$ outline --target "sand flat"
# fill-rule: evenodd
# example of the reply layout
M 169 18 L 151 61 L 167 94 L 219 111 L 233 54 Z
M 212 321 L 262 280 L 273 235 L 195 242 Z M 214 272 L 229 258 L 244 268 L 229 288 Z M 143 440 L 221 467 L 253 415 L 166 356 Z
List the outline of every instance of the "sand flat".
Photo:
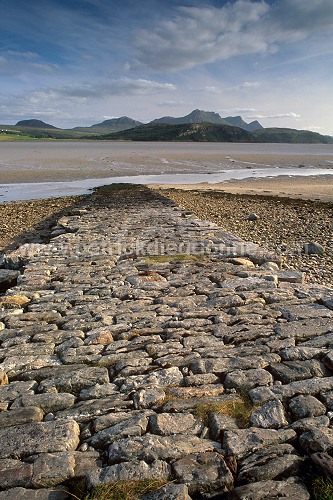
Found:
M 177 185 L 179 184 L 166 184 L 152 185 L 149 187 L 160 189 L 168 189 L 172 188 L 185 190 L 214 191 L 221 191 L 236 194 L 245 194 L 284 197 L 300 199 L 318 200 L 324 202 L 333 202 L 333 176 L 308 176 L 304 177 L 300 176 L 294 177 L 283 176 L 274 178 L 252 178 L 236 181 L 229 181 L 221 183 L 208 184 L 208 183 Z

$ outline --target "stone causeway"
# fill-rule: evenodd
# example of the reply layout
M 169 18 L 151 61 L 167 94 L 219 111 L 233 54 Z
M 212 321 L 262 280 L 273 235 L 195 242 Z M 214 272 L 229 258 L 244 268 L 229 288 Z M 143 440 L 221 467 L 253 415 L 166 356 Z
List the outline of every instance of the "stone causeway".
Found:
M 60 500 L 72 498 L 70 486 L 77 480 L 85 483 L 87 490 L 112 482 L 151 479 L 165 481 L 157 492 L 142 495 L 141 500 L 251 499 L 255 500 L 279 498 L 302 500 L 311 498 L 306 476 L 311 469 L 329 475 L 333 469 L 333 289 L 324 286 L 304 284 L 302 272 L 283 268 L 278 258 L 252 243 L 240 239 L 212 223 L 201 220 L 145 186 L 117 185 L 96 190 L 51 228 L 48 242 L 25 244 L 3 257 L 0 275 L 0 500 Z

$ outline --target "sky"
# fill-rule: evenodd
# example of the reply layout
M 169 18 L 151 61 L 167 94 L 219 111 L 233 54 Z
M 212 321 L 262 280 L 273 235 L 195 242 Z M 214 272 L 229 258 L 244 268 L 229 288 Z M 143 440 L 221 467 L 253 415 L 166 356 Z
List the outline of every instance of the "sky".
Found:
M 28 0 L 0 0 L 0 123 L 9 125 L 24 119 L 39 119 L 61 128 L 88 126 L 112 118 L 126 116 L 145 123 L 163 116 L 183 116 L 195 109 L 218 112 L 222 117 L 241 115 L 246 122 L 257 120 L 265 127 L 285 127 L 311 130 L 333 136 L 333 0 Z

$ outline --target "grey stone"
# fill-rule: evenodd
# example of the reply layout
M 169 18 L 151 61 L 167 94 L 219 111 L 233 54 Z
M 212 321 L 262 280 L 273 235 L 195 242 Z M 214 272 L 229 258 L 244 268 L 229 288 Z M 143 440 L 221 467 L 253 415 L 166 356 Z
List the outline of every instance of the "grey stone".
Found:
M 228 415 L 211 412 L 209 415 L 209 424 L 210 434 L 211 438 L 216 441 L 220 441 L 223 432 L 227 430 L 238 429 L 238 425 L 237 424 L 236 419 Z
M 115 379 L 114 382 L 120 385 L 120 392 L 129 392 L 134 389 L 152 387 L 158 387 L 163 388 L 168 386 L 179 385 L 183 379 L 183 376 L 178 367 L 172 367 L 170 368 L 162 369 L 145 375 L 137 376 L 130 376 L 125 379 Z
M 173 463 L 172 466 L 173 471 L 178 481 L 187 485 L 190 494 L 199 493 L 207 498 L 213 493 L 220 493 L 228 491 L 232 488 L 234 480 L 232 475 L 221 455 L 215 452 L 207 452 L 196 454 L 190 454 Z
M 285 361 L 281 363 L 274 363 L 270 365 L 270 370 L 275 378 L 282 381 L 283 383 L 288 384 L 295 381 L 309 379 L 313 377 L 326 377 L 330 375 L 330 373 L 323 364 L 319 361 L 314 359 L 302 361 Z
M 136 460 L 144 460 L 150 463 L 154 460 L 175 460 L 191 453 L 197 453 L 209 451 L 213 451 L 217 444 L 209 440 L 193 436 L 177 434 L 172 436 L 159 436 L 147 433 L 144 436 L 118 440 L 109 446 L 109 463 L 111 464 L 123 461 Z
M 10 489 L 9 490 L 0 492 L 0 500 L 58 500 L 68 500 L 71 498 L 69 494 L 67 494 L 67 489 L 63 486 L 59 486 L 51 488 L 37 490 L 18 487 Z
M 284 408 L 281 402 L 277 400 L 269 401 L 256 410 L 252 411 L 250 419 L 251 423 L 254 427 L 258 427 L 268 429 L 278 429 L 287 425 L 288 422 Z
M 25 243 L 15 250 L 9 253 L 4 255 L 4 262 L 6 267 L 10 269 L 18 269 L 27 264 L 29 260 L 34 256 L 39 253 L 46 248 L 46 245 L 41 244 L 37 243 Z
M 73 406 L 75 401 L 75 396 L 71 394 L 67 393 L 44 393 L 42 394 L 38 394 L 24 395 L 19 398 L 15 400 L 11 407 L 11 409 L 23 407 L 26 408 L 33 406 L 40 408 L 45 414 L 52 412 L 56 412 L 62 410 L 67 409 Z
M 26 463 L 19 460 L 9 459 L 0 459 L 0 489 L 4 489 L 18 487 L 31 487 L 31 481 L 33 470 L 32 464 Z
M 89 439 L 89 443 L 93 446 L 99 448 L 105 448 L 112 443 L 117 440 L 125 437 L 136 436 L 142 436 L 146 431 L 148 424 L 148 417 L 144 413 L 135 415 L 131 418 L 125 420 L 121 422 L 117 423 L 113 426 L 106 428 L 100 431 L 95 434 Z
M 158 460 L 153 461 L 149 464 L 141 460 L 135 461 L 134 459 L 129 461 L 93 470 L 87 474 L 88 487 L 91 488 L 117 481 L 124 480 L 162 479 L 166 479 L 169 475 L 170 471 L 168 464 L 164 461 Z
M 317 255 L 322 255 L 325 253 L 325 249 L 323 246 L 316 242 L 312 242 L 304 244 L 303 250 L 306 255 L 314 254 Z
M 163 389 L 159 388 L 151 388 L 143 389 L 139 389 L 134 393 L 132 397 L 135 409 L 142 409 L 151 408 L 157 405 L 161 405 L 165 399 L 166 395 Z
M 309 395 L 301 395 L 295 397 L 290 400 L 289 405 L 289 409 L 295 420 L 297 420 L 309 417 L 314 417 L 326 414 L 326 409 L 325 405 L 321 403 L 318 399 L 313 396 Z
M 0 291 L 5 291 L 12 286 L 16 284 L 17 279 L 21 272 L 7 269 L 0 269 Z
M 241 467 L 237 480 L 238 479 L 239 484 L 254 483 L 260 481 L 265 481 L 277 479 L 279 480 L 294 476 L 300 475 L 304 459 L 303 459 L 295 454 L 285 454 L 281 456 L 267 457 L 263 458 L 251 467 Z
M 28 356 L 21 356 L 7 357 L 1 365 L 1 368 L 7 373 L 8 377 L 16 377 L 21 374 L 31 370 L 36 370 L 43 367 L 50 366 L 60 365 L 61 363 L 59 359 L 55 356 L 45 355 L 32 355 Z
M 332 321 L 328 318 L 320 318 L 311 318 L 304 320 L 295 321 L 288 323 L 281 323 L 274 326 L 274 330 L 280 337 L 287 338 L 294 338 L 303 343 L 297 345 L 300 347 L 307 346 L 312 347 L 321 347 L 327 345 L 330 339 L 332 346 L 333 344 L 333 336 L 328 337 L 326 343 L 322 344 L 323 340 L 322 337 L 332 331 Z
M 133 408 L 133 402 L 126 397 L 128 396 L 116 394 L 115 395 L 104 398 L 79 402 L 70 408 L 56 412 L 55 417 L 58 419 L 72 419 L 80 423 L 84 423 L 96 418 L 101 415 L 121 409 Z
M 302 434 L 301 434 L 299 438 L 299 442 L 303 450 L 305 450 L 307 453 L 331 451 L 333 448 L 333 429 L 329 428 L 324 428 L 316 429 L 312 428 Z
M 268 429 L 251 428 L 247 429 L 236 429 L 225 431 L 223 439 L 223 447 L 226 451 L 228 455 L 233 455 L 240 459 L 241 459 L 245 456 L 269 445 L 290 442 L 296 439 L 296 433 L 292 430 L 276 430 Z
M 18 426 L 0 429 L 0 439 L 1 443 L 0 454 L 0 458 L 23 458 L 36 453 L 51 453 L 61 451 L 74 451 L 79 443 L 79 436 L 80 432 L 78 424 L 73 421 L 57 421 L 55 422 L 40 422 L 24 424 Z
M 39 391 L 42 392 L 51 392 L 55 389 L 60 392 L 69 392 L 78 395 L 82 390 L 98 384 L 109 383 L 109 377 L 108 370 L 103 367 L 80 367 L 80 369 L 76 369 L 73 367 L 68 373 L 61 375 L 56 375 L 40 382 Z
M 272 388 L 272 391 L 275 396 L 283 399 L 292 397 L 298 394 L 308 394 L 315 395 L 319 393 L 328 391 L 333 390 L 333 377 L 325 377 L 323 378 L 313 378 L 301 381 L 292 382 L 288 384 L 279 386 L 277 385 Z M 255 391 L 261 389 L 261 388 L 252 390 Z
M 4 412 L 0 412 L 0 429 L 4 429 L 2 428 L 17 426 L 21 424 L 36 422 L 40 422 L 43 418 L 43 412 L 40 408 L 33 406 L 25 409 L 13 409 Z
M 191 500 L 191 499 L 188 493 L 188 489 L 186 485 L 182 484 L 175 484 L 171 483 L 161 488 L 155 492 L 141 496 L 139 500 L 167 500 L 165 499 L 172 500 Z
M 281 307 L 283 306 L 277 306 L 277 309 L 281 311 L 283 317 L 289 321 L 297 321 L 306 319 L 317 318 L 328 318 L 332 317 L 333 313 L 329 309 L 322 305 L 313 303 L 307 304 L 297 304 Z
M 273 378 L 271 374 L 267 371 L 262 369 L 250 369 L 248 370 L 235 370 L 227 374 L 225 378 L 224 383 L 225 387 L 231 389 L 229 388 L 244 389 L 242 388 L 250 389 L 254 387 L 261 386 L 269 385 L 273 383 Z
M 330 423 L 330 420 L 328 416 L 322 415 L 323 416 L 316 417 L 312 417 L 296 420 L 297 421 L 291 423 L 288 427 L 293 429 L 294 430 L 298 433 L 306 432 L 307 431 L 313 428 L 329 427 Z
M 279 356 L 272 354 L 268 354 L 260 356 L 244 357 L 239 357 L 219 359 L 207 359 L 196 361 L 191 365 L 191 369 L 194 374 L 204 373 L 224 374 L 236 370 L 245 370 L 257 368 L 264 368 L 272 363 L 277 362 L 280 360 Z
M 75 467 L 75 458 L 73 453 L 42 453 L 34 460 L 33 465 L 32 486 L 35 488 L 47 488 L 51 486 L 55 486 L 69 479 L 74 477 L 75 473 L 74 471 Z
M 228 500 L 269 500 L 277 498 L 288 498 L 288 500 L 310 500 L 310 495 L 304 483 L 303 483 L 297 478 L 291 478 L 284 481 L 265 480 L 238 487 L 228 494 L 226 498 Z
M 202 430 L 202 423 L 197 421 L 193 415 L 189 413 L 171 414 L 173 413 L 161 413 L 150 416 L 149 421 L 149 429 L 151 433 L 163 436 L 169 436 L 175 434 L 186 434 L 199 435 Z

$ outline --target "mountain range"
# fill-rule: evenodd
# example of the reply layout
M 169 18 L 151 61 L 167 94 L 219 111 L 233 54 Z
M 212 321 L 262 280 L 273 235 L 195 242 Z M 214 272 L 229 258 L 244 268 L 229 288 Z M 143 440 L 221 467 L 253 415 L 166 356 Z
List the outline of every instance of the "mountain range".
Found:
M 333 144 L 333 137 L 309 131 L 285 128 L 264 128 L 257 120 L 247 123 L 239 116 L 230 116 L 223 118 L 216 112 L 206 111 L 196 109 L 187 115 L 179 117 L 166 116 L 152 120 L 150 123 L 146 124 L 125 116 L 110 119 L 92 125 L 88 127 L 76 127 L 72 129 L 63 129 L 55 127 L 40 120 L 32 119 L 18 121 L 15 126 L 7 125 L 0 125 L 0 133 L 10 135 L 11 139 L 16 137 L 31 138 L 79 139 L 146 141 L 231 142 L 314 143 Z
M 257 120 L 247 124 L 240 116 L 222 118 L 218 113 L 196 109 L 186 116 L 178 117 L 166 116 L 152 120 L 150 124 L 162 123 L 171 124 L 184 124 L 207 123 L 211 123 L 219 125 L 231 125 L 251 132 L 264 128 Z M 76 127 L 72 130 L 80 132 L 111 133 L 131 129 L 144 124 L 143 123 L 123 115 L 122 117 L 109 119 L 100 123 L 94 124 L 88 127 Z M 57 127 L 44 123 L 42 120 L 30 119 L 28 120 L 23 120 L 16 123 L 16 126 L 26 127 L 43 128 L 55 129 Z

